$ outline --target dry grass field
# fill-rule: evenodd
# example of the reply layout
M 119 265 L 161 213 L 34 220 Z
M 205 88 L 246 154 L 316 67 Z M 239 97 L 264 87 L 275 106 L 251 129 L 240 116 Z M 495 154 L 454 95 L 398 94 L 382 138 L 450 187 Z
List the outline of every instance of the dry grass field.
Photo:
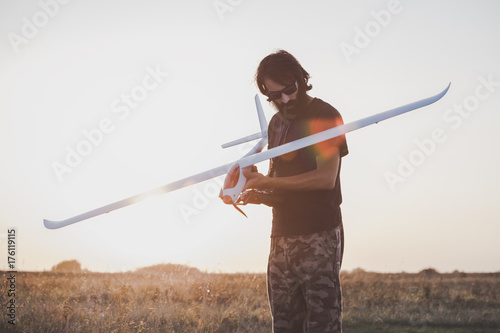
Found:
M 16 326 L 8 324 L 8 283 L 2 283 L 1 295 L 3 314 L 0 323 L 0 332 L 238 332 L 270 332 L 270 315 L 267 302 L 265 274 L 209 274 L 184 266 L 167 264 L 150 267 L 127 273 L 104 273 L 16 272 Z M 459 273 L 441 274 L 429 269 L 416 274 L 382 274 L 365 272 L 361 270 L 342 273 L 344 304 L 344 332 L 500 332 L 500 273 L 482 274 L 471 274 Z M 2 281 L 7 281 L 8 273 L 2 272 Z

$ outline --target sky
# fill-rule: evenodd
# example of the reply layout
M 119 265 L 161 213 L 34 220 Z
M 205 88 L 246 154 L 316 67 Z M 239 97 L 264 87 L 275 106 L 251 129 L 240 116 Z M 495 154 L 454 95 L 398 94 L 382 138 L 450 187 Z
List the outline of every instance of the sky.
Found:
M 375 1 L 215 0 L 169 1 L 28 0 L 0 2 L 0 251 L 5 251 L 0 269 L 8 269 L 7 254 L 8 231 L 15 229 L 16 270 L 44 271 L 65 260 L 78 260 L 86 270 L 117 272 L 160 263 L 180 263 L 212 272 L 265 272 L 270 241 L 271 209 L 265 206 L 244 206 L 248 219 L 217 198 L 223 176 L 60 229 L 47 230 L 42 219 L 61 220 L 211 168 L 237 160 L 252 147 L 252 143 L 222 150 L 221 144 L 260 131 L 253 98 L 258 92 L 253 77 L 261 58 L 281 48 L 291 52 L 311 75 L 312 94 L 339 109 L 346 123 L 439 93 L 451 82 L 450 92 L 435 104 L 348 134 L 349 155 L 342 160 L 343 221 L 346 235 L 343 268 L 383 272 L 416 272 L 430 267 L 442 272 L 500 272 L 500 210 L 499 206 L 500 132 L 496 127 L 500 120 L 500 46 L 498 42 L 500 3 L 493 0 L 466 1 L 394 0 Z M 268 121 L 276 111 L 260 96 Z M 260 172 L 267 172 L 267 161 L 258 165 Z

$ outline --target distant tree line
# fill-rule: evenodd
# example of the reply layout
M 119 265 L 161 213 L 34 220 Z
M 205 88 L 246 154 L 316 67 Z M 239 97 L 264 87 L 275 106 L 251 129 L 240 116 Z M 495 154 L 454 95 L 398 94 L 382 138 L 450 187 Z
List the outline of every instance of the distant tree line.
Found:
M 82 272 L 81 265 L 77 260 L 70 260 L 68 261 L 63 261 L 56 265 L 52 267 L 52 271 L 55 272 Z

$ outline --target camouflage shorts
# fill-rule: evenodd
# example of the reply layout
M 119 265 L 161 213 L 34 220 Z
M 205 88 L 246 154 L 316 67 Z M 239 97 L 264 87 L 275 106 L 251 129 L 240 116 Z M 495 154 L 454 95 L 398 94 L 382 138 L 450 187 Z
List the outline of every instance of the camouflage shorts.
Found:
M 342 226 L 332 230 L 309 235 L 286 237 L 272 237 L 268 266 L 267 280 L 269 301 L 273 318 L 273 332 L 323 332 L 341 332 L 341 293 L 339 276 L 343 252 L 343 233 Z

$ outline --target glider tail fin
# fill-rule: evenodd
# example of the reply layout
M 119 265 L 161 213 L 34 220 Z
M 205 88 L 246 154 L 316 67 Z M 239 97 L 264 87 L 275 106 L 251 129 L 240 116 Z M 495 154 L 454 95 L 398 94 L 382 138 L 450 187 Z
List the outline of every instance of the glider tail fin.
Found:
M 267 137 L 268 133 L 268 124 L 264 114 L 260 100 L 257 94 L 255 96 L 255 100 L 258 117 L 261 130 L 262 138 Z

